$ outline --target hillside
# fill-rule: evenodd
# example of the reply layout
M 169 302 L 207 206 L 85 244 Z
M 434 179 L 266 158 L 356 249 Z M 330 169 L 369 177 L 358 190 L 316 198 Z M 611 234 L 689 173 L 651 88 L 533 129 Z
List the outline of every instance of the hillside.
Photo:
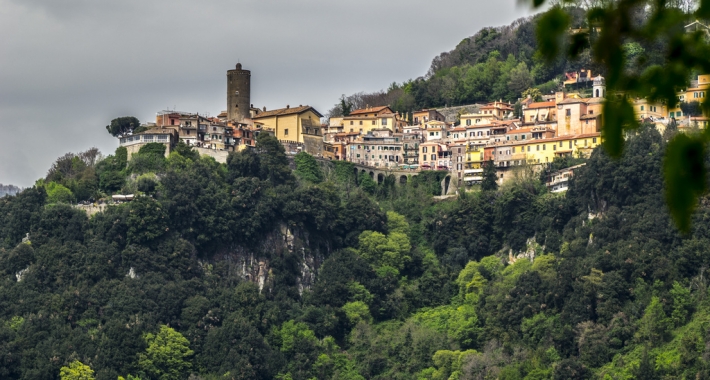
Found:
M 457 199 L 437 203 L 438 172 L 416 177 L 401 187 L 389 179 L 379 186 L 367 176 L 356 178 L 347 161 L 323 166 L 302 152 L 293 172 L 280 144 L 270 137 L 260 138 L 257 151 L 233 154 L 225 166 L 182 146 L 168 158 L 147 148 L 125 166 L 125 150 L 96 163 L 66 156 L 75 166 L 56 164 L 44 182 L 0 202 L 0 378 L 56 379 L 62 367 L 93 371 L 97 380 L 137 375 L 141 378 L 192 379 L 491 379 L 684 378 L 709 377 L 707 321 L 710 232 L 705 219 L 710 211 L 706 203 L 697 211 L 691 235 L 678 235 L 664 206 L 661 161 L 666 139 L 647 125 L 629 138 L 625 155 L 617 162 L 598 149 L 574 179 L 567 194 L 549 194 L 537 177 L 526 173 L 499 190 L 463 194 Z M 91 218 L 63 200 L 81 200 L 80 193 L 97 196 L 111 188 L 143 194 L 133 201 L 109 207 Z
M 562 56 L 552 62 L 547 62 L 538 52 L 536 33 L 537 24 L 543 13 L 526 18 L 518 19 L 509 25 L 498 27 L 485 27 L 472 36 L 463 39 L 450 51 L 441 53 L 433 59 L 428 72 L 419 77 L 400 83 L 393 82 L 384 90 L 371 93 L 358 93 L 343 97 L 328 113 L 332 116 L 342 115 L 342 101 L 352 104 L 352 109 L 359 109 L 368 106 L 390 105 L 393 110 L 404 113 L 427 108 L 436 108 L 502 100 L 514 103 L 521 97 L 521 93 L 529 88 L 538 88 L 543 95 L 562 89 L 562 81 L 566 73 L 579 71 L 583 69 L 592 71 L 593 75 L 605 75 L 604 68 L 593 61 L 588 50 L 573 61 Z M 624 44 L 623 49 L 627 59 L 626 71 L 640 72 L 654 64 L 663 64 L 665 59 L 663 42 L 639 41 Z M 570 28 L 588 28 L 584 9 L 567 5 L 564 10 L 570 17 Z M 639 8 L 633 14 L 631 22 L 639 25 L 652 16 L 652 10 Z M 596 34 L 591 33 L 590 42 L 594 41 Z

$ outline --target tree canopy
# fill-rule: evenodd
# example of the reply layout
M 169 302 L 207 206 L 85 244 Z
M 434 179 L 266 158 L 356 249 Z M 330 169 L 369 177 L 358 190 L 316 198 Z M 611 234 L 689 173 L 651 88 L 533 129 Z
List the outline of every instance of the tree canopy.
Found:
M 124 117 L 120 117 L 112 120 L 110 124 L 106 126 L 108 132 L 115 137 L 121 137 L 129 135 L 136 129 L 140 127 L 140 123 L 138 119 L 129 115 Z

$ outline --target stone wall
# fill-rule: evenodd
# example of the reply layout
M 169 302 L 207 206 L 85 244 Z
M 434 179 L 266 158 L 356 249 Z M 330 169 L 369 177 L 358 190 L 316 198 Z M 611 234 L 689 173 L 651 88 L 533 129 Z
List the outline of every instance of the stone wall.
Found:
M 314 156 L 322 155 L 323 149 L 323 140 L 322 136 L 318 136 L 308 135 L 304 134 L 303 137 L 304 141 L 303 146 L 303 150 L 310 154 Z
M 452 107 L 438 108 L 437 111 L 444 115 L 447 122 L 456 122 L 458 114 L 466 114 L 479 112 L 481 105 L 477 104 L 470 104 L 472 105 L 454 106 Z
M 198 152 L 201 156 L 206 155 L 215 159 L 219 163 L 226 163 L 229 152 L 228 151 L 220 150 L 209 149 L 200 147 L 193 147 L 194 150 Z

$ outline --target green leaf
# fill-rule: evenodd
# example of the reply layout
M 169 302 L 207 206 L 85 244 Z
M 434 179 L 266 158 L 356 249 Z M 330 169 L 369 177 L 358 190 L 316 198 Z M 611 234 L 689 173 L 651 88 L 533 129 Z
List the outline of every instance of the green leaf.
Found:
M 577 33 L 573 35 L 572 34 L 570 44 L 568 48 L 568 56 L 573 59 L 577 58 L 583 51 L 589 47 L 589 33 Z
M 706 174 L 704 162 L 705 146 L 703 139 L 699 136 L 689 136 L 685 134 L 679 134 L 668 143 L 668 145 L 664 162 L 664 171 L 666 183 L 666 200 L 673 218 L 677 226 L 681 231 L 686 232 L 690 231 L 690 221 L 692 213 L 697 204 L 697 200 L 706 190 Z
M 697 11 L 696 12 L 696 17 L 700 19 L 705 19 L 710 18 L 710 0 L 700 0 L 700 5 Z
M 539 45 L 539 50 L 548 62 L 554 60 L 560 52 L 561 48 L 561 37 L 566 31 L 570 23 L 570 16 L 557 5 L 544 14 L 540 19 L 536 30 L 536 34 Z

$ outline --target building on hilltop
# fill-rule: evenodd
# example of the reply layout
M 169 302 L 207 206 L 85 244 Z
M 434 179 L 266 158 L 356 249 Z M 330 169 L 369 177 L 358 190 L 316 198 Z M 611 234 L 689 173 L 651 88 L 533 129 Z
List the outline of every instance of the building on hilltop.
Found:
M 150 143 L 159 143 L 165 145 L 165 156 L 167 157 L 179 141 L 177 129 L 171 128 L 153 128 L 151 129 L 128 136 L 119 138 L 119 144 L 127 149 L 129 159 L 134 154 L 138 152 L 140 148 Z
M 320 120 L 323 115 L 318 112 L 314 107 L 301 105 L 293 108 L 288 105 L 285 108 L 270 110 L 263 109 L 260 113 L 252 117 L 253 122 L 258 123 L 264 127 L 261 128 L 271 131 L 279 141 L 283 143 L 288 142 L 298 144 L 304 144 L 304 136 L 322 135 Z
M 343 130 L 346 132 L 357 132 L 363 135 L 368 134 L 371 130 L 385 128 L 389 129 L 394 133 L 402 133 L 404 126 L 408 124 L 400 115 L 387 106 L 380 106 L 376 107 L 368 107 L 361 109 L 354 110 L 347 116 L 342 117 Z
M 445 117 L 442 113 L 435 109 L 423 109 L 418 111 L 414 111 L 412 114 L 412 125 L 416 125 L 425 124 L 430 121 L 446 121 Z

